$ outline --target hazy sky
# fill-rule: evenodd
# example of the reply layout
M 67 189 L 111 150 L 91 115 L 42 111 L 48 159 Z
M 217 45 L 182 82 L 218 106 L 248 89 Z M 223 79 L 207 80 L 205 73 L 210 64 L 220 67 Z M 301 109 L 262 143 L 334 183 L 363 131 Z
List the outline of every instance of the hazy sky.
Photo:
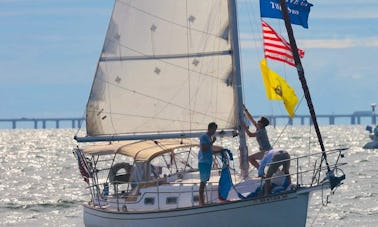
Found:
M 75 117 L 83 116 L 86 103 L 113 5 L 114 0 L 0 0 L 0 101 L 0 118 L 11 117 L 52 117 L 56 116 Z M 309 30 L 298 26 L 293 26 L 298 46 L 306 51 L 303 63 L 307 79 L 316 109 L 318 114 L 337 113 L 351 113 L 357 110 L 370 110 L 370 104 L 378 101 L 377 87 L 378 83 L 378 65 L 377 61 L 378 45 L 378 0 L 343 0 L 321 1 L 312 0 L 313 5 L 309 19 Z M 261 42 L 261 29 L 258 12 L 259 8 L 257 0 L 239 0 L 240 35 L 242 48 L 245 97 L 247 105 L 253 114 L 287 114 L 281 102 L 266 99 L 259 67 L 259 62 L 263 56 Z M 303 95 L 295 68 L 270 61 L 269 66 L 284 77 L 296 91 L 299 98 Z M 265 19 L 268 23 L 285 36 L 283 21 L 275 19 Z M 303 114 L 308 112 L 303 101 L 297 112 Z

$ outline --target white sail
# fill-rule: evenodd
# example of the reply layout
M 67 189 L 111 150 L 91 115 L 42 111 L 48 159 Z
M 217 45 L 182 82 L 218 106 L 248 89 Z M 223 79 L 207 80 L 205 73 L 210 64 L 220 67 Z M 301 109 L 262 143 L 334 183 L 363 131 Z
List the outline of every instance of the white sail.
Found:
M 92 136 L 99 135 L 132 134 L 171 132 L 204 131 L 210 121 L 216 121 L 219 129 L 236 129 L 235 102 L 233 83 L 231 45 L 229 37 L 229 23 L 228 0 L 193 0 L 189 1 L 177 0 L 117 0 L 115 5 L 87 105 L 87 134 Z

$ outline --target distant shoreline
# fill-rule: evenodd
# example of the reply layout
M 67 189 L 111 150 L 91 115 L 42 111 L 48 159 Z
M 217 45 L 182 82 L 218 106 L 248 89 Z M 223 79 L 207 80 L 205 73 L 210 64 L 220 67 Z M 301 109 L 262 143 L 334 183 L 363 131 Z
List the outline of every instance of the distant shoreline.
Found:
M 27 118 L 23 117 L 21 118 L 0 118 L 0 129 L 40 129 L 63 128 L 81 128 L 85 127 L 85 118 L 65 117 L 43 118 Z M 377 117 L 376 114 L 370 111 L 357 111 L 351 114 L 321 114 L 317 115 L 317 120 L 320 125 L 364 125 L 368 124 L 376 125 L 377 121 Z M 313 124 L 309 115 L 296 115 L 291 119 L 286 115 L 264 115 L 269 118 L 271 126 L 290 125 L 306 125 Z M 255 115 L 256 118 L 262 115 Z

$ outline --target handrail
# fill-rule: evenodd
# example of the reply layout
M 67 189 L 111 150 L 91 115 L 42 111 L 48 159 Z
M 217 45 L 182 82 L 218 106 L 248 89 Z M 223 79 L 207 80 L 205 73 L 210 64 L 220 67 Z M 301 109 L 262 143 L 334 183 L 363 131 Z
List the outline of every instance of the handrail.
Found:
M 268 163 L 267 165 L 278 163 L 290 160 L 290 161 L 293 160 L 301 159 L 309 157 L 318 155 L 324 153 L 322 152 L 318 152 L 316 153 L 295 157 L 288 159 Z M 327 154 L 331 154 L 340 152 L 350 149 L 348 148 L 341 148 L 339 149 L 335 149 L 328 151 L 327 150 Z M 322 157 L 317 157 L 320 158 Z
M 120 199 L 125 199 L 133 197 L 137 197 L 135 201 L 127 201 L 128 204 L 136 204 L 141 202 L 149 194 L 156 194 L 158 199 L 157 206 L 160 210 L 160 195 L 172 193 L 178 194 L 185 193 L 191 193 L 192 197 L 191 207 L 195 205 L 193 199 L 196 191 L 194 186 L 199 186 L 199 182 L 179 182 L 181 181 L 169 182 L 165 180 L 168 178 L 161 178 L 148 181 L 132 182 L 126 182 L 127 185 L 126 194 L 119 194 L 121 182 L 113 182 L 114 191 L 113 195 L 108 197 L 116 198 L 118 212 L 120 209 L 119 205 L 125 205 L 124 201 L 120 203 Z M 338 167 L 348 163 L 339 163 L 339 158 L 343 156 L 342 152 L 350 148 L 337 148 L 326 152 L 329 154 L 338 154 L 334 164 L 327 166 L 319 166 L 315 165 L 312 167 L 309 166 L 302 170 L 300 164 L 300 160 L 310 157 L 315 157 L 323 152 L 319 152 L 292 158 L 269 163 L 266 165 L 283 162 L 289 160 L 295 160 L 297 168 L 295 172 L 278 176 L 273 176 L 269 179 L 281 178 L 289 175 L 292 176 L 296 176 L 296 183 L 297 187 L 295 189 L 306 187 L 311 187 L 323 185 L 325 181 L 320 181 L 321 173 L 329 168 L 338 170 Z M 92 184 L 88 186 L 92 199 L 93 205 L 102 207 L 105 204 L 102 204 L 104 198 L 100 189 L 103 185 L 103 183 L 98 183 L 97 176 L 95 181 L 94 179 L 90 180 Z M 174 192 L 166 191 L 162 190 L 161 185 L 192 186 L 186 190 Z M 148 184 L 148 187 L 156 187 L 156 192 L 143 192 L 141 195 L 140 190 L 143 188 L 147 188 L 147 186 L 142 184 Z M 312 182 L 303 183 L 303 175 L 310 173 L 311 171 L 313 177 L 308 180 Z M 206 193 L 216 191 L 216 189 L 211 187 L 206 187 Z M 209 185 L 217 185 L 219 181 L 209 181 Z M 136 183 L 138 188 L 130 188 L 131 183 Z M 193 172 L 193 170 L 185 171 L 185 173 Z M 210 198 L 210 202 L 213 203 L 213 198 Z M 217 167 L 214 171 L 222 169 Z M 261 186 L 264 180 L 261 179 Z M 107 201 L 107 204 L 112 203 L 115 203 Z M 327 179 L 325 174 L 323 179 Z M 125 206 L 121 209 L 124 210 Z M 232 179 L 236 179 L 233 176 Z

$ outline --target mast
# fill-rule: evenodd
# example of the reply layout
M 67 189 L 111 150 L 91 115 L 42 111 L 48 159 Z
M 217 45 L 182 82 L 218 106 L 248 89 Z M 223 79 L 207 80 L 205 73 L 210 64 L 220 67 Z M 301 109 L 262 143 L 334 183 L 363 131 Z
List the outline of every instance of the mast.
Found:
M 317 136 L 322 152 L 323 159 L 325 160 L 328 172 L 331 170 L 327 161 L 327 157 L 322 137 L 317 120 L 315 111 L 307 84 L 305 76 L 303 67 L 298 53 L 298 50 L 294 36 L 293 31 L 288 13 L 288 10 L 286 4 L 286 0 L 280 0 L 280 3 L 285 24 L 291 48 L 299 78 L 300 82 L 301 82 L 302 86 L 309 110 L 311 117 L 312 121 L 314 125 Z
M 240 60 L 239 45 L 238 26 L 237 15 L 237 7 L 236 0 L 229 0 L 229 18 L 230 24 L 231 34 L 233 65 L 234 80 L 236 103 L 236 116 L 238 116 L 237 120 L 237 124 L 239 128 L 240 154 L 240 162 L 241 174 L 244 179 L 248 177 L 248 170 L 249 166 L 248 159 L 248 153 L 246 143 L 245 128 L 241 127 L 241 123 L 244 119 L 243 106 L 243 98 L 241 74 Z

